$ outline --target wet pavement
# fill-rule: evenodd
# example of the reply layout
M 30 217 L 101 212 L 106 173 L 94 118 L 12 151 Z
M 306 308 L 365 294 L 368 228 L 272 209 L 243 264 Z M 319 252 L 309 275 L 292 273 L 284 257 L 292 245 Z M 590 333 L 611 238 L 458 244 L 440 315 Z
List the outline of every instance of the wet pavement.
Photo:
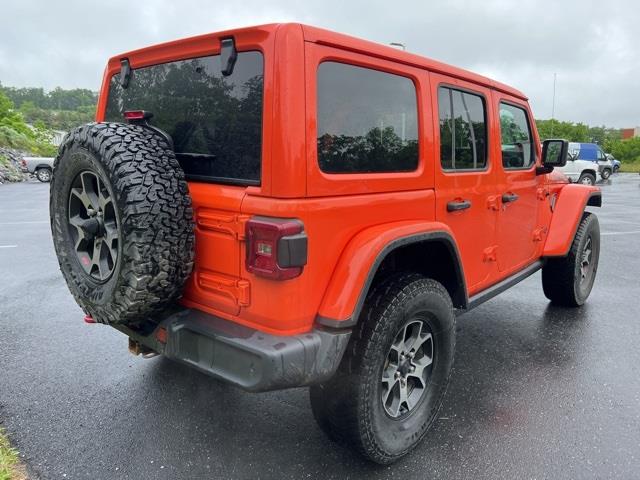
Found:
M 83 324 L 82 313 L 73 300 L 58 269 L 48 227 L 48 185 L 33 183 L 0 186 L 0 422 L 24 457 L 32 477 L 49 479 L 264 478 L 476 478 L 640 478 L 640 257 L 640 175 L 619 174 L 603 187 L 603 207 L 597 211 L 603 233 L 598 277 L 588 304 L 578 310 L 550 307 L 542 292 L 539 273 L 459 319 L 456 364 L 444 405 L 425 442 L 413 453 L 389 468 L 371 465 L 325 438 L 311 416 L 306 388 L 263 394 L 248 394 L 162 358 L 146 360 L 128 354 L 126 337 L 110 327 Z

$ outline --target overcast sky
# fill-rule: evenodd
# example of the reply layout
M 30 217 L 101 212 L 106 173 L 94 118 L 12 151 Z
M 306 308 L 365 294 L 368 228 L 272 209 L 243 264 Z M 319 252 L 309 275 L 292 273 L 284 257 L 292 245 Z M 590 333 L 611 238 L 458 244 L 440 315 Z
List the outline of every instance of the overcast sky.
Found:
M 640 3 L 632 0 L 566 0 L 562 1 L 486 0 L 473 2 L 436 0 L 410 1 L 379 1 L 317 0 L 295 1 L 244 0 L 235 2 L 183 0 L 112 0 L 101 2 L 82 0 L 21 0 L 3 3 L 0 24 L 0 82 L 6 86 L 60 87 L 98 89 L 106 60 L 112 55 L 163 41 L 240 26 L 285 21 L 297 21 L 334 30 L 381 43 L 403 42 L 409 51 L 475 71 L 516 87 L 528 95 L 536 118 L 550 118 L 552 110 L 553 75 L 557 72 L 556 118 L 617 127 L 640 125 Z

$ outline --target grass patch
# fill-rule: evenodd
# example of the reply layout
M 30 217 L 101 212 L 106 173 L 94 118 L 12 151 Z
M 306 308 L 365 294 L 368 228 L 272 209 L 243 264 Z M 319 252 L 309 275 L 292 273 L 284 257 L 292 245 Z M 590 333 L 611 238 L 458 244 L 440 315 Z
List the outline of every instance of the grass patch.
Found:
M 26 476 L 24 468 L 20 463 L 17 450 L 12 448 L 5 434 L 3 429 L 0 429 L 0 480 L 26 480 Z
M 621 165 L 620 172 L 633 173 L 640 173 L 640 162 L 633 162 L 631 163 L 622 163 Z

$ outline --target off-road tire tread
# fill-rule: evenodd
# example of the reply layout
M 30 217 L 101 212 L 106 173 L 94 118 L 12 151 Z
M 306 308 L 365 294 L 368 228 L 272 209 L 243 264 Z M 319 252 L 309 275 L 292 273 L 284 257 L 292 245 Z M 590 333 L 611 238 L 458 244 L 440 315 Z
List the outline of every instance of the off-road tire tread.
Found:
M 364 399 L 371 395 L 372 385 L 364 383 L 361 389 L 357 388 L 357 383 L 349 380 L 364 368 L 374 368 L 377 359 L 369 357 L 375 353 L 366 346 L 375 344 L 386 329 L 394 327 L 387 320 L 393 310 L 399 307 L 404 299 L 423 293 L 435 293 L 448 301 L 455 331 L 455 317 L 454 310 L 448 291 L 438 282 L 414 273 L 402 273 L 390 276 L 373 286 L 367 297 L 360 319 L 354 330 L 340 366 L 333 378 L 323 384 L 311 386 L 310 393 L 312 411 L 316 422 L 330 439 L 353 448 L 373 462 L 385 465 L 392 463 L 404 455 L 420 442 L 428 430 L 439 409 L 451 375 L 450 369 L 446 379 L 441 398 L 432 407 L 423 430 L 412 446 L 406 450 L 395 455 L 390 455 L 381 448 L 374 437 L 368 416 L 359 410 L 359 405 L 365 405 Z M 341 399 L 336 402 L 326 402 L 328 398 Z
M 62 229 L 67 228 L 63 209 L 55 209 L 53 195 L 60 180 L 52 175 L 50 210 L 53 238 L 61 270 L 74 297 L 83 310 L 97 322 L 111 324 L 133 324 L 153 318 L 181 296 L 184 285 L 192 270 L 194 259 L 194 238 L 193 213 L 185 175 L 168 143 L 160 134 L 142 126 L 114 123 L 91 123 L 79 127 L 69 133 L 60 147 L 54 163 L 54 173 L 71 147 L 79 147 L 87 150 L 99 159 L 111 183 L 116 205 L 120 212 L 120 235 L 122 246 L 119 261 L 121 265 L 112 297 L 105 305 L 96 305 L 88 299 L 87 280 L 71 268 L 69 262 L 78 260 L 69 257 Z
M 545 295 L 552 303 L 560 306 L 575 307 L 582 305 L 577 296 L 575 290 L 575 264 L 577 257 L 580 253 L 579 250 L 582 238 L 586 235 L 590 227 L 595 222 L 598 226 L 598 221 L 597 216 L 588 212 L 584 212 L 577 230 L 571 247 L 567 256 L 559 258 L 548 258 L 542 270 L 542 279 L 543 291 Z

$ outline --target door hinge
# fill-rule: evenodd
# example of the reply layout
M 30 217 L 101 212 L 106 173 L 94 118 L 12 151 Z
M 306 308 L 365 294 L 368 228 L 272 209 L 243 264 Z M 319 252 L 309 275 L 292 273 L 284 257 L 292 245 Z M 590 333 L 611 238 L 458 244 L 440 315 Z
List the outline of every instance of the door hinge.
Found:
M 484 249 L 483 252 L 483 261 L 486 262 L 493 262 L 497 261 L 497 251 L 498 247 L 499 246 L 495 245 Z
M 494 211 L 499 211 L 500 209 L 500 195 L 493 195 L 488 197 L 487 198 L 487 208 Z
M 543 187 L 537 189 L 537 199 L 543 201 L 549 196 L 549 193 L 547 189 Z
M 546 235 L 547 231 L 547 227 L 539 227 L 535 229 L 534 229 L 532 233 L 533 241 L 536 242 L 542 241 Z
M 202 211 L 197 214 L 197 226 L 206 230 L 211 230 L 231 236 L 241 241 L 245 239 L 246 223 L 250 217 L 247 215 L 236 215 L 213 211 Z
M 250 305 L 250 284 L 247 280 L 241 279 L 237 279 L 217 274 L 201 272 L 197 274 L 198 286 L 203 289 L 234 301 L 239 307 L 246 307 Z

